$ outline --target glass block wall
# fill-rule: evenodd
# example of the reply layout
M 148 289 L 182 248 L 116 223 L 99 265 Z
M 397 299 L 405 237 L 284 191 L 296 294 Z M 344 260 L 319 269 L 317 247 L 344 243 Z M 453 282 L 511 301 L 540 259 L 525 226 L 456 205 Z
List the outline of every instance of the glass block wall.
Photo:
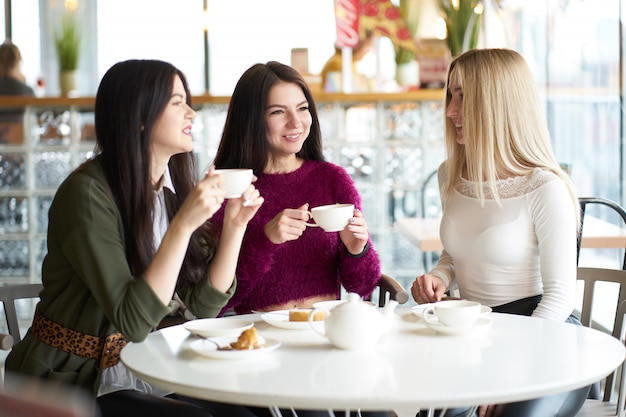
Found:
M 437 167 L 444 157 L 443 134 L 443 102 L 439 100 L 405 101 L 396 97 L 396 101 L 380 98 L 350 101 L 322 101 L 318 103 L 326 156 L 329 161 L 342 165 L 352 176 L 363 198 L 363 210 L 369 226 L 375 248 L 380 255 L 384 272 L 394 277 L 407 287 L 422 270 L 421 254 L 393 225 L 400 217 L 421 215 L 419 200 L 423 179 Z M 93 125 L 93 109 L 70 106 L 31 106 L 21 115 L 10 120 L 0 118 L 0 262 L 0 284 L 40 281 L 41 264 L 46 251 L 47 212 L 57 187 L 74 168 L 91 156 L 95 145 Z M 201 169 L 210 164 L 217 148 L 227 111 L 227 103 L 205 103 L 198 106 L 193 130 L 196 151 Z
M 90 156 L 94 147 L 93 128 L 93 113 L 76 108 L 42 108 L 26 108 L 22 114 L 0 114 L 0 246 L 0 283 L 19 283 L 39 281 L 41 265 L 46 249 L 47 212 L 57 187 L 73 168 Z

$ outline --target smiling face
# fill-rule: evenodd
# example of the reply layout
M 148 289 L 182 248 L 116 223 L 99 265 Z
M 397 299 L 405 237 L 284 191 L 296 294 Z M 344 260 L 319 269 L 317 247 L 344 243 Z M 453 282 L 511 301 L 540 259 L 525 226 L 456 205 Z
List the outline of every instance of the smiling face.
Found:
M 267 139 L 271 155 L 270 159 L 274 161 L 296 160 L 296 153 L 300 151 L 310 131 L 312 120 L 308 102 L 302 90 L 297 84 L 281 82 L 272 87 L 269 92 L 266 111 Z
M 446 115 L 454 124 L 456 128 L 457 139 L 457 143 L 463 145 L 465 144 L 463 136 L 463 132 L 462 128 L 463 122 L 462 114 L 463 92 L 461 87 L 454 83 L 450 83 L 447 93 L 449 97 L 449 102 L 446 111 Z
M 164 110 L 155 123 L 151 139 L 152 145 L 152 152 L 154 160 L 158 165 L 167 164 L 171 156 L 177 154 L 193 151 L 193 144 L 191 131 L 192 125 L 192 121 L 196 114 L 194 110 L 186 104 L 187 96 L 182 82 L 179 76 L 175 76 L 171 97 Z

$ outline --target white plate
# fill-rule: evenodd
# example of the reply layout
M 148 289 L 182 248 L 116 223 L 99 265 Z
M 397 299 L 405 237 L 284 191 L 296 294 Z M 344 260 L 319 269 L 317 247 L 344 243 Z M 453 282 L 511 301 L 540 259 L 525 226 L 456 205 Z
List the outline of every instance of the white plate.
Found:
M 335 307 L 346 302 L 348 300 L 326 300 L 328 301 L 323 301 L 317 302 L 312 305 L 313 308 L 319 308 L 324 309 L 329 311 L 333 309 Z
M 191 342 L 189 346 L 192 350 L 199 354 L 210 358 L 219 359 L 245 359 L 261 357 L 271 352 L 280 346 L 280 342 L 273 339 L 265 339 L 265 346 L 257 349 L 241 350 L 223 350 L 218 348 L 214 341 L 221 347 L 230 346 L 230 343 L 236 341 L 238 337 L 215 337 L 217 338 L 205 339 L 198 339 Z
M 311 326 L 310 326 L 308 321 L 289 321 L 289 310 L 278 310 L 275 311 L 264 313 L 261 317 L 265 322 L 273 326 L 284 329 L 295 330 L 312 330 Z M 323 327 L 323 321 L 315 321 L 315 326 Z
M 343 300 L 330 300 L 317 302 L 313 304 L 313 308 L 321 308 L 325 309 L 329 311 L 333 309 L 335 307 L 348 301 L 346 300 L 341 299 Z M 361 301 L 364 303 L 371 306 L 376 307 L 376 304 L 370 301 Z
M 422 304 L 412 307 L 411 310 L 412 313 L 419 317 L 423 317 L 423 311 L 427 308 L 434 305 L 436 303 L 428 303 L 426 304 Z M 492 312 L 492 308 L 487 306 L 483 305 L 481 307 L 481 311 L 480 316 L 483 317 L 487 316 L 488 314 Z
M 427 327 L 440 333 L 450 335 L 464 335 L 478 332 L 490 327 L 492 323 L 491 319 L 482 317 L 477 320 L 477 321 L 473 326 L 461 327 L 455 327 L 445 326 L 437 322 L 432 323 L 430 322 L 424 321 Z
M 253 322 L 245 320 L 230 318 L 207 318 L 205 319 L 201 319 L 191 320 L 183 323 L 184 328 L 194 335 L 202 337 L 238 337 L 243 331 L 253 327 Z

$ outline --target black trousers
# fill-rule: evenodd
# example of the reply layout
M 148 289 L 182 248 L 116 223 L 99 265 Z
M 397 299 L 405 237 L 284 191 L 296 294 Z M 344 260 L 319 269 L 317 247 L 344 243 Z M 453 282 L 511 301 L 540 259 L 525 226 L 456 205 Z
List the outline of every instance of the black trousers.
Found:
M 136 391 L 126 390 L 108 394 L 97 398 L 97 402 L 101 417 L 134 417 L 146 415 L 152 417 L 261 417 L 272 416 L 268 408 L 250 407 L 201 400 L 176 394 L 172 394 L 166 397 L 160 397 Z M 328 411 L 297 410 L 298 417 L 328 417 Z M 361 412 L 362 417 L 389 417 L 389 412 Z M 290 410 L 281 410 L 284 417 L 289 417 L 293 415 Z M 343 417 L 343 413 L 337 411 L 336 416 Z M 354 412 L 350 416 L 356 417 L 358 413 Z
M 236 405 L 209 402 L 175 394 L 164 397 L 156 396 L 137 391 L 126 390 L 108 394 L 97 398 L 97 403 L 100 413 L 100 417 L 135 417 L 139 416 L 162 417 L 175 417 L 179 416 L 190 417 L 257 417 L 253 413 L 244 407 Z
M 524 401 L 512 403 L 496 405 L 494 413 L 495 417 L 574 417 L 582 406 L 590 394 L 591 388 L 596 388 L 597 383 L 592 386 L 583 387 L 576 390 Z M 492 308 L 494 312 L 530 316 L 541 300 L 543 296 L 537 295 Z M 436 417 L 459 417 L 466 416 L 470 410 L 469 406 L 468 408 L 456 408 L 450 409 L 443 413 L 438 409 L 435 414 Z M 582 325 L 578 319 L 572 315 L 565 321 L 573 324 Z M 417 414 L 421 417 L 426 416 L 426 411 Z
M 300 417 L 329 417 L 328 411 L 322 410 L 296 410 L 297 416 Z M 389 417 L 391 413 L 384 411 L 380 412 L 376 411 L 363 411 L 360 413 L 362 417 Z M 271 413 L 268 409 L 264 408 L 248 407 L 253 413 L 259 417 L 270 417 Z M 289 410 L 280 409 L 283 417 L 294 417 L 294 414 Z M 340 411 L 334 411 L 335 417 L 344 417 L 346 412 Z M 358 417 L 358 412 L 352 411 L 349 417 Z

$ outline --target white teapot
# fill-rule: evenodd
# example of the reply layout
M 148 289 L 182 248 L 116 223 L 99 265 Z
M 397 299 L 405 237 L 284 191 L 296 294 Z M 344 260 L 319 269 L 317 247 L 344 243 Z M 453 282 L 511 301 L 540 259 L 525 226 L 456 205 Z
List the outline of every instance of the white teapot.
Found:
M 327 337 L 335 347 L 350 350 L 358 350 L 370 348 L 391 328 L 395 309 L 398 304 L 395 300 L 389 300 L 381 312 L 369 303 L 363 302 L 357 293 L 348 293 L 347 301 L 329 310 L 322 308 L 316 308 L 309 318 L 309 323 L 314 331 Z M 313 317 L 316 311 L 324 311 L 326 315 L 325 320 L 325 330 L 323 331 L 314 325 Z

